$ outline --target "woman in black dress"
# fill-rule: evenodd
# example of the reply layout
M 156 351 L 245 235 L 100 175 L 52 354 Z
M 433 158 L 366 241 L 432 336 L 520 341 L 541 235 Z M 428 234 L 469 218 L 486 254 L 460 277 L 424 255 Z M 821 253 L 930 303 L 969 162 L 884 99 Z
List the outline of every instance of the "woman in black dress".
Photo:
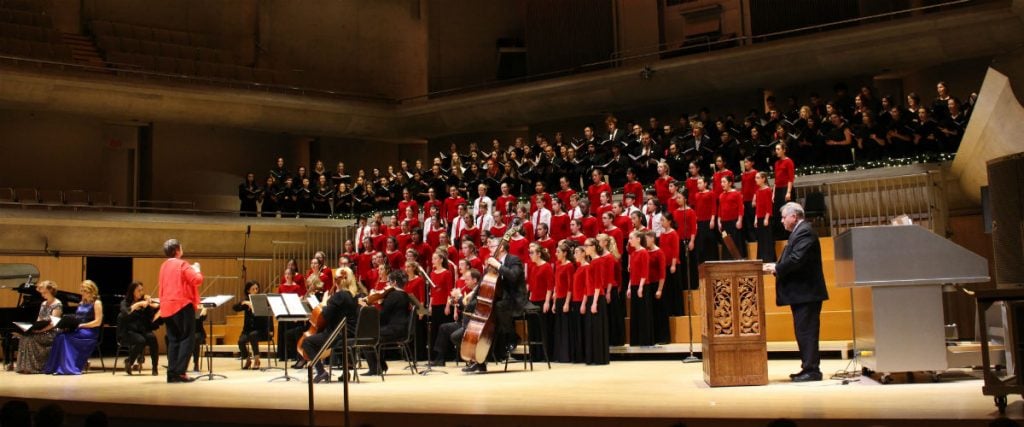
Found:
M 248 281 L 245 286 L 245 299 L 239 303 L 234 305 L 233 309 L 237 312 L 244 312 L 244 319 L 243 328 L 238 340 L 238 345 L 241 356 L 245 361 L 242 369 L 259 369 L 261 364 L 258 347 L 259 341 L 266 341 L 268 338 L 268 325 L 267 317 L 258 317 L 254 315 L 252 304 L 249 297 L 254 294 L 260 293 L 260 284 L 255 281 Z
M 158 372 L 158 353 L 157 340 L 153 332 L 159 325 L 158 318 L 159 303 L 152 300 L 150 296 L 145 294 L 142 282 L 135 281 L 130 284 L 120 307 L 117 326 L 118 339 L 121 344 L 129 347 L 128 357 L 125 361 L 125 370 L 128 375 L 132 375 L 133 369 L 142 364 L 145 348 L 149 347 L 152 366 L 152 375 L 156 376 Z

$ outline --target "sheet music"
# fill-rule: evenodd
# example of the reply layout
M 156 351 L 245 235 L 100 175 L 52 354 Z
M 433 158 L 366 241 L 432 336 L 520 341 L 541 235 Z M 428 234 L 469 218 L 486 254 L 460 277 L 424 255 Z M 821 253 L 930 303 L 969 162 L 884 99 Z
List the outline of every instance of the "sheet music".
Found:
M 23 332 L 27 332 L 28 330 L 32 328 L 33 324 L 34 323 L 24 322 L 11 322 L 15 325 Z
M 287 315 L 288 311 L 286 307 L 282 297 L 279 295 L 268 295 L 267 299 L 272 311 L 275 316 L 282 316 Z
M 235 297 L 232 295 L 217 295 L 215 296 L 203 297 L 201 300 L 201 305 L 208 307 L 219 307 L 223 305 Z
M 311 307 L 314 307 L 319 305 L 320 303 L 318 299 L 314 294 L 311 294 L 307 296 L 307 301 Z
M 290 315 L 303 315 L 308 314 L 298 294 L 289 293 L 287 294 L 282 294 L 283 301 L 287 309 L 287 313 Z

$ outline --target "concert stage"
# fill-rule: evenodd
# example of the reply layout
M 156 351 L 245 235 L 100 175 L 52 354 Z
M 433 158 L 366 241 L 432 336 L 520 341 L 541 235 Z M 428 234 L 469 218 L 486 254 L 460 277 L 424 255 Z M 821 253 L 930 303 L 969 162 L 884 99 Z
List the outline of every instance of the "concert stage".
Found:
M 768 420 L 781 417 L 795 419 L 800 426 L 828 425 L 833 426 L 981 426 L 999 415 L 991 397 L 982 396 L 980 374 L 962 369 L 946 372 L 939 383 L 931 383 L 927 375 L 915 375 L 916 383 L 906 383 L 906 377 L 898 375 L 894 384 L 884 385 L 864 376 L 845 385 L 839 380 L 793 384 L 786 375 L 799 369 L 798 360 L 769 360 L 769 386 L 710 388 L 703 381 L 701 364 L 684 364 L 678 361 L 615 361 L 607 366 L 553 364 L 551 370 L 537 362 L 534 372 L 524 371 L 522 363 L 509 365 L 509 372 L 501 372 L 501 365 L 490 365 L 488 374 L 464 375 L 452 364 L 429 376 L 413 375 L 401 369 L 406 365 L 393 360 L 384 382 L 378 377 L 367 377 L 349 386 L 352 426 L 566 426 L 669 426 L 682 421 L 689 426 L 764 426 Z M 96 372 L 74 377 L 30 376 L 6 372 L 0 374 L 0 396 L 28 400 L 34 411 L 45 401 L 59 403 L 70 414 L 83 414 L 102 409 L 115 420 L 111 425 L 139 425 L 145 423 L 203 425 L 306 425 L 307 385 L 300 381 L 267 383 L 282 372 L 241 371 L 237 359 L 217 358 L 215 368 L 229 378 L 188 384 L 165 384 L 163 376 L 128 376 L 124 373 Z M 341 383 L 315 385 L 317 425 L 343 426 Z M 822 371 L 828 374 L 847 368 L 849 361 L 831 359 L 823 361 Z M 1013 396 L 1006 412 L 1013 418 L 1021 418 L 1024 402 Z M 305 370 L 289 373 L 305 378 Z

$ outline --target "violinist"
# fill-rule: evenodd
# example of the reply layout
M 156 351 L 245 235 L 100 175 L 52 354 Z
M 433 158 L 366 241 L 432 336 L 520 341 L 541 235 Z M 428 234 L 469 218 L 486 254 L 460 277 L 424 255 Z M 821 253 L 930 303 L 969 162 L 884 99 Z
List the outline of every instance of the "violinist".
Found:
M 388 276 L 386 289 L 381 303 L 380 324 L 380 343 L 394 342 L 402 339 L 406 336 L 410 312 L 410 305 L 414 304 L 404 290 L 406 282 L 406 273 L 401 271 L 393 271 Z M 369 370 L 363 375 L 381 375 L 387 372 L 388 368 L 386 360 L 381 359 L 379 365 L 376 357 L 366 357 Z M 362 305 L 368 304 L 366 299 L 362 299 L 358 301 Z
M 306 356 L 314 355 L 320 351 L 333 331 L 343 320 L 348 319 L 346 326 L 350 333 L 354 332 L 359 306 L 356 301 L 357 296 L 365 293 L 365 289 L 361 288 L 352 271 L 345 266 L 340 269 L 338 286 L 334 288 L 334 292 L 320 304 L 320 316 L 324 324 L 324 328 L 318 328 L 316 333 L 305 338 L 301 344 L 301 349 Z M 322 362 L 318 362 L 313 366 L 316 370 L 316 375 L 313 380 L 314 383 L 329 381 L 329 373 L 325 370 Z
M 233 307 L 234 312 L 244 312 L 244 321 L 242 330 L 238 339 L 238 346 L 241 356 L 245 361 L 242 369 L 259 369 L 261 364 L 260 355 L 258 347 L 259 341 L 264 341 L 268 339 L 269 326 L 267 317 L 255 316 L 250 298 L 251 295 L 260 293 L 260 284 L 256 281 L 250 281 L 245 284 L 244 294 L 244 299 Z M 247 347 L 247 346 L 251 347 L 251 353 Z
M 145 348 L 149 346 L 152 365 L 152 375 L 156 376 L 158 372 L 158 360 L 159 356 L 157 342 L 153 331 L 159 327 L 159 304 L 146 294 L 142 282 L 135 281 L 130 284 L 124 300 L 121 302 L 117 333 L 119 341 L 129 346 L 129 354 L 125 362 L 125 370 L 128 375 L 133 375 L 132 370 L 143 363 L 143 355 Z

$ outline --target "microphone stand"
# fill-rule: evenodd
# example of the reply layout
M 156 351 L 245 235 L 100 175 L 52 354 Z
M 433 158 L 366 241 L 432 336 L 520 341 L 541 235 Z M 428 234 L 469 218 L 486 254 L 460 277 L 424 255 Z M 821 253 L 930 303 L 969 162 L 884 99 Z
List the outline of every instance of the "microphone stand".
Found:
M 687 311 L 689 334 L 688 333 L 689 343 L 689 355 L 681 361 L 684 363 L 700 363 L 702 360 L 694 355 L 693 342 L 693 326 L 692 295 L 692 291 L 690 288 L 692 283 L 691 270 L 691 259 L 694 255 L 694 251 L 689 251 L 691 252 L 686 254 L 686 265 L 687 289 L 688 289 L 686 302 L 687 304 Z M 683 248 L 685 252 L 688 248 L 688 243 L 686 243 Z
M 428 362 L 433 360 L 432 319 L 433 315 L 432 310 L 427 316 L 427 352 Z M 432 289 L 435 285 L 435 284 L 424 270 L 422 266 L 417 266 L 418 270 L 423 276 L 427 284 L 426 289 L 427 289 L 426 300 L 427 305 L 430 306 Z M 447 374 L 447 372 L 433 369 L 432 363 L 428 363 L 427 368 L 420 371 L 419 374 L 425 376 L 431 373 L 440 373 Z M 415 357 L 415 350 L 414 352 L 413 357 Z

